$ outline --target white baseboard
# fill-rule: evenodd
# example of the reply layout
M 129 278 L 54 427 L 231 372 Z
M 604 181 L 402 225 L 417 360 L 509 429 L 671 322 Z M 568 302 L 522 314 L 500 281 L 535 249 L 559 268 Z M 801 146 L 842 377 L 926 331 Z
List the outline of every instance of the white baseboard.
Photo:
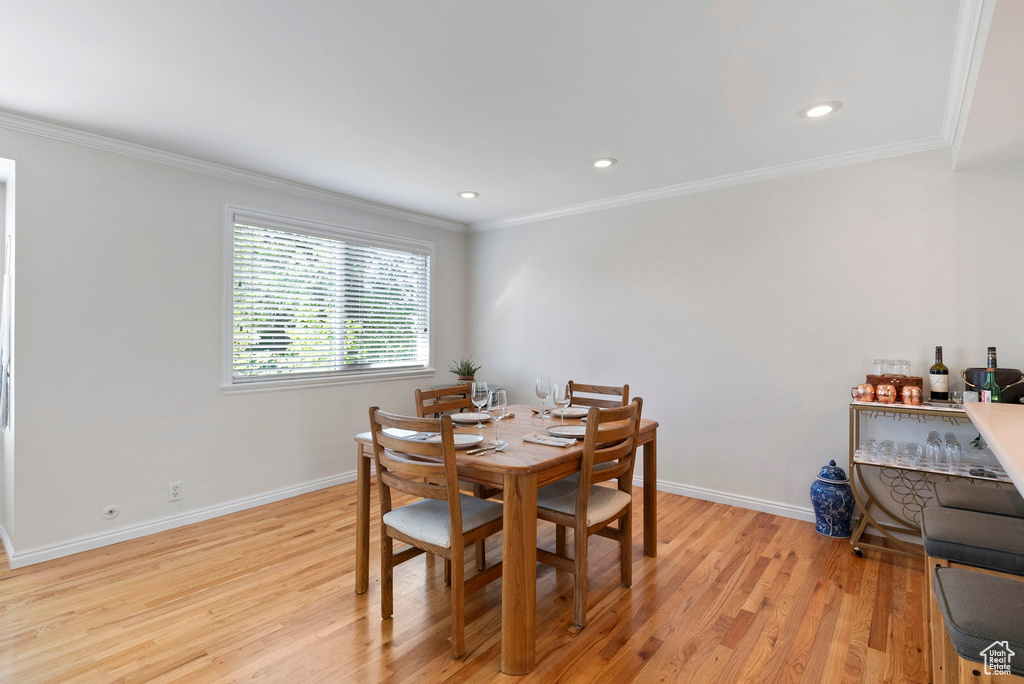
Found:
M 710 489 L 660 480 L 656 483 L 658 490 L 687 497 L 710 501 L 810 522 L 815 522 L 814 513 L 811 507 L 802 507 L 784 503 Z M 643 480 L 641 476 L 636 476 L 633 481 L 634 486 L 643 486 Z
M 84 537 L 57 544 L 19 551 L 15 551 L 5 530 L 0 525 L 0 537 L 12 569 L 34 564 L 191 524 L 270 503 L 355 480 L 355 470 L 338 475 L 220 504 L 203 509 L 126 528 L 112 532 Z M 666 481 L 658 480 L 657 489 L 665 492 L 811 522 L 815 521 L 813 509 L 759 498 Z M 634 486 L 643 486 L 642 476 L 634 477 Z
M 0 524 L 0 544 L 1 542 L 7 558 L 10 559 L 13 553 L 11 541 L 5 528 Z M 16 566 L 11 565 L 12 569 Z
M 9 566 L 13 569 L 46 561 L 176 528 L 263 505 L 355 480 L 356 471 L 349 472 L 232 501 L 198 510 L 129 527 L 107 533 L 82 537 L 65 542 L 18 551 L 13 549 L 5 530 L 0 526 L 0 534 L 8 559 Z
M 658 480 L 657 489 L 665 492 L 767 513 L 809 522 L 815 522 L 815 518 L 813 508 L 799 506 L 693 486 Z M 908 533 L 895 531 L 891 533 L 904 542 L 921 545 L 921 538 Z M 642 476 L 635 476 L 633 482 L 634 486 L 642 487 L 643 482 Z

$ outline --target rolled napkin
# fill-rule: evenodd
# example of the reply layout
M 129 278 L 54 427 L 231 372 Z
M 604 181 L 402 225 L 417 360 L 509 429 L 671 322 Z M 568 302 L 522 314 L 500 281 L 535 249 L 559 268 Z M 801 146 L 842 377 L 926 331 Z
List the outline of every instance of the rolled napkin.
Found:
M 544 433 L 534 432 L 523 436 L 523 441 L 528 442 L 551 446 L 566 447 L 576 444 L 578 440 L 570 438 L 564 438 L 552 436 Z

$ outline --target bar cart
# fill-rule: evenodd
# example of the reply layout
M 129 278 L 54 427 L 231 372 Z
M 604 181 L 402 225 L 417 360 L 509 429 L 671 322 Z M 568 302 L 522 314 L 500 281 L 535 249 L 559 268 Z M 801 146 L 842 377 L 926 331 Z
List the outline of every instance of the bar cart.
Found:
M 855 553 L 859 556 L 867 549 L 914 557 L 923 557 L 922 550 L 895 536 L 893 532 L 920 536 L 921 511 L 933 497 L 933 484 L 940 481 L 967 480 L 973 483 L 992 482 L 997 488 L 1011 482 L 1003 468 L 985 465 L 983 476 L 969 465 L 962 465 L 958 472 L 949 472 L 915 466 L 884 464 L 863 460 L 856 456 L 861 440 L 861 420 L 915 421 L 923 426 L 934 422 L 937 429 L 943 424 L 955 427 L 971 424 L 962 406 L 883 404 L 872 402 L 852 401 L 849 408 L 850 426 L 849 459 L 851 486 L 856 504 L 853 532 L 850 541 Z M 878 469 L 876 485 L 887 488 L 890 500 L 884 502 L 872 488 L 867 477 L 867 469 Z M 892 546 L 873 544 L 863 540 L 866 530 L 870 525 L 890 542 Z M 881 512 L 892 522 L 881 522 L 876 518 Z

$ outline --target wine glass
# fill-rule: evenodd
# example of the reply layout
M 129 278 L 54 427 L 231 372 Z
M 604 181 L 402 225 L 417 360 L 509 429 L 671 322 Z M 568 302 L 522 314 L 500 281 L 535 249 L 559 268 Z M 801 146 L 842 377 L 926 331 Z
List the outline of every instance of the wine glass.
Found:
M 546 400 L 551 394 L 551 382 L 549 377 L 538 377 L 535 382 L 535 392 L 542 402 L 539 417 L 543 419 L 547 415 L 548 411 L 546 409 Z
M 485 428 L 486 426 L 482 421 L 480 414 L 483 408 L 488 402 L 489 393 L 488 392 L 488 387 L 486 382 L 474 382 L 471 386 L 471 401 L 477 410 L 478 416 L 478 421 L 474 428 Z
M 495 438 L 489 445 L 497 446 L 501 444 L 498 434 L 498 423 L 505 417 L 507 410 L 507 398 L 505 390 L 494 390 L 489 393 L 488 402 L 488 412 L 493 418 L 495 422 Z
M 571 397 L 569 392 L 569 388 L 567 384 L 554 384 L 552 387 L 552 393 L 553 403 L 558 407 L 562 409 L 560 413 L 561 421 L 561 425 L 564 426 L 564 411 L 571 401 Z

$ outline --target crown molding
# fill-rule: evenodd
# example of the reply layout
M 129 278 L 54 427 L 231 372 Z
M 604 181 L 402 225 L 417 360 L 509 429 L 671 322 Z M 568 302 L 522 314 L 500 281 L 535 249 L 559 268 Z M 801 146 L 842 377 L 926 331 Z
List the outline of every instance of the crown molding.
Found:
M 986 0 L 961 0 L 959 10 L 947 100 L 943 121 L 942 136 L 952 144 L 963 108 L 970 77 L 970 70 L 974 55 Z
M 0 111 L 0 128 L 111 152 L 185 169 L 194 172 L 306 197 L 350 208 L 409 221 L 433 227 L 459 232 L 466 232 L 466 224 L 349 196 L 341 193 L 236 168 L 59 125 Z
M 697 193 L 764 180 L 931 150 L 950 146 L 949 141 L 942 135 L 886 145 L 773 166 L 705 179 L 628 194 L 500 219 L 469 224 L 469 232 L 476 233 L 545 220 Z

